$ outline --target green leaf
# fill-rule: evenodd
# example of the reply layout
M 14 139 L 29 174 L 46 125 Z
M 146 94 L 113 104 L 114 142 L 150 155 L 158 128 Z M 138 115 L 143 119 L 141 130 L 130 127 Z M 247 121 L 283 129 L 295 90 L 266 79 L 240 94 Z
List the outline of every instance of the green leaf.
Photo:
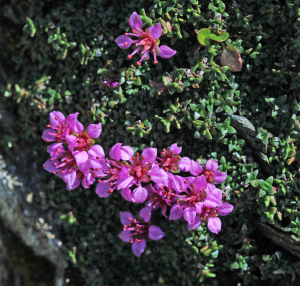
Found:
M 198 33 L 197 38 L 200 44 L 204 46 L 210 46 L 210 40 L 209 42 L 210 36 L 210 29 L 206 28 L 201 29 Z
M 266 192 L 261 189 L 260 189 L 259 193 L 259 197 L 262 197 L 266 195 Z
M 257 188 L 259 185 L 259 181 L 257 180 L 254 180 L 250 181 L 250 184 L 255 188 Z
M 234 269 L 238 269 L 239 267 L 239 266 L 238 262 L 233 262 L 235 263 L 231 264 L 231 268 Z
M 140 85 L 142 84 L 140 77 L 136 77 L 138 78 L 131 84 Z
M 227 40 L 229 36 L 229 33 L 225 32 L 223 32 L 223 33 L 219 35 L 211 34 L 209 35 L 210 39 L 218 42 L 222 42 Z

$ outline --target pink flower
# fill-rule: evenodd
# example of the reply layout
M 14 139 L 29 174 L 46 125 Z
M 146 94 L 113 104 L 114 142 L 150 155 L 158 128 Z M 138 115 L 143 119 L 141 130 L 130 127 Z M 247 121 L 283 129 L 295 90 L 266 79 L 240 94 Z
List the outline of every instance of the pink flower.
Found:
M 147 187 L 148 195 L 148 200 L 146 203 L 146 207 L 143 208 L 140 212 L 140 216 L 144 218 L 147 223 L 150 219 L 152 210 L 161 209 L 162 214 L 166 217 L 166 213 L 167 207 L 172 205 L 177 199 L 177 195 L 176 191 L 169 187 L 160 185 L 159 189 L 154 188 L 151 184 Z
M 70 114 L 65 120 L 65 116 L 60 112 L 58 111 L 54 111 L 49 114 L 50 118 L 50 124 L 46 126 L 51 129 L 46 129 L 43 133 L 42 137 L 46 142 L 50 142 L 54 141 L 61 142 L 65 143 L 66 141 L 65 136 L 70 134 L 82 132 L 84 128 L 82 124 L 77 120 L 78 112 L 73 114 Z
M 142 57 L 137 63 L 137 65 L 141 65 L 141 63 L 145 58 L 145 60 L 149 59 L 149 53 L 152 52 L 154 59 L 154 64 L 157 64 L 158 62 L 156 57 L 157 55 L 163 58 L 170 58 L 176 54 L 176 52 L 170 48 L 164 45 L 159 47 L 159 39 L 162 33 L 162 29 L 160 23 L 150 27 L 144 31 L 141 29 L 143 24 L 141 19 L 137 13 L 133 12 L 129 19 L 129 24 L 132 29 L 132 33 L 127 33 L 118 37 L 115 41 L 119 47 L 123 49 L 128 49 L 134 43 L 137 47 L 133 53 L 127 57 L 131 59 L 133 55 L 141 51 Z M 133 41 L 129 36 L 139 37 L 139 39 Z
M 88 172 L 87 167 L 89 170 L 88 159 L 88 154 L 84 151 L 78 151 L 72 152 L 64 150 L 61 143 L 49 145 L 48 151 L 53 157 L 47 160 L 43 166 L 45 170 L 54 174 L 63 179 L 67 185 L 67 189 L 70 190 L 77 188 L 82 181 L 83 188 L 87 188 L 94 182 L 92 177 L 87 178 L 84 173 Z
M 177 143 L 173 144 L 172 144 L 170 148 L 164 149 L 163 150 L 161 153 L 162 158 L 158 158 L 156 159 L 160 161 L 158 164 L 159 166 L 167 172 L 170 171 L 174 171 L 174 172 L 178 170 L 178 162 L 179 162 L 181 158 L 178 154 L 180 154 L 182 150 L 182 148 L 181 147 L 177 147 Z
M 95 155 L 91 157 L 91 149 L 88 153 L 90 157 L 90 162 L 94 170 L 94 176 L 98 178 L 98 173 L 100 170 L 100 177 L 102 177 L 102 171 L 108 179 L 102 180 L 98 180 L 98 184 L 96 188 L 96 192 L 98 196 L 103 198 L 109 196 L 118 186 L 121 180 L 119 180 L 119 175 L 123 166 L 127 163 L 119 160 L 127 160 L 133 156 L 134 151 L 131 147 L 127 146 L 122 146 L 122 143 L 117 143 L 110 150 L 109 154 L 112 159 L 104 159 L 101 154 Z M 128 189 L 124 187 L 124 190 L 121 190 L 121 195 L 128 201 Z M 130 195 L 131 193 L 129 189 Z
M 93 138 L 95 139 L 99 137 L 102 131 L 102 124 L 101 122 L 97 124 L 90 124 L 87 129 L 87 130 L 82 132 L 82 131 L 78 133 L 80 134 L 70 135 L 66 135 L 65 138 L 69 146 L 70 151 L 73 152 L 74 150 L 78 150 L 83 151 L 83 150 L 87 151 L 93 146 L 95 142 Z
M 179 154 L 181 153 L 182 149 L 182 148 L 177 146 L 177 143 L 175 143 L 170 146 L 170 148 L 164 149 L 161 153 L 162 158 L 157 158 L 160 162 L 157 164 L 167 172 L 170 171 L 175 173 L 178 169 L 185 172 L 190 171 L 191 160 L 187 157 L 185 157 L 181 158 Z
M 42 138 L 48 142 L 55 141 L 69 144 L 68 145 L 68 148 L 71 152 L 79 150 L 80 151 L 87 151 L 96 142 L 92 139 L 95 139 L 99 137 L 102 131 L 102 123 L 94 124 L 90 124 L 85 131 L 83 126 L 77 119 L 78 113 L 70 114 L 66 120 L 62 113 L 57 111 L 50 112 L 50 125 L 46 125 L 51 129 L 46 129 L 43 133 Z
M 196 177 L 188 187 L 190 189 L 185 191 L 186 195 L 177 195 L 178 198 L 177 203 L 172 206 L 169 219 L 171 220 L 175 220 L 179 219 L 183 216 L 188 223 L 188 229 L 195 229 L 201 225 L 202 221 L 206 221 L 209 230 L 214 233 L 218 233 L 221 229 L 221 220 L 217 217 L 219 213 L 219 215 L 224 216 L 228 214 L 233 211 L 233 206 L 225 202 L 222 202 L 222 191 L 214 187 L 214 185 L 210 184 L 210 188 L 208 191 L 208 185 L 205 176 L 201 175 L 200 177 Z
M 219 167 L 217 161 L 211 159 L 207 161 L 204 172 L 203 173 L 205 176 L 208 182 L 210 182 L 210 183 L 214 181 L 215 183 L 219 184 L 226 180 L 227 176 L 227 174 L 223 173 L 216 169 Z
M 216 160 L 211 159 L 207 161 L 204 171 L 201 165 L 193 160 L 191 160 L 190 168 L 190 172 L 193 176 L 197 176 L 203 173 L 203 174 L 208 182 L 210 183 L 214 182 L 218 184 L 219 184 L 226 180 L 227 174 L 223 173 L 218 170 L 218 164 Z
M 157 155 L 157 149 L 153 148 L 147 148 L 143 150 L 141 157 L 138 152 L 135 157 L 130 158 L 130 166 L 128 163 L 122 167 L 122 169 L 119 175 L 119 181 L 118 188 L 121 189 L 128 188 L 136 184 L 137 188 L 132 191 L 132 197 L 136 203 L 141 203 L 145 201 L 148 196 L 147 189 L 141 186 L 141 182 L 146 183 L 152 181 L 155 183 L 161 183 L 167 179 L 167 175 L 165 171 L 160 168 L 155 164 L 155 160 Z
M 124 226 L 124 230 L 118 236 L 125 242 L 130 242 L 132 245 L 132 250 L 134 254 L 138 257 L 143 253 L 146 247 L 146 240 L 144 239 L 149 238 L 153 240 L 158 240 L 165 236 L 164 232 L 158 227 L 153 225 L 149 227 L 149 223 L 144 221 L 139 221 L 134 219 L 133 215 L 129 212 L 123 211 L 125 212 L 120 212 L 120 216 L 121 222 Z

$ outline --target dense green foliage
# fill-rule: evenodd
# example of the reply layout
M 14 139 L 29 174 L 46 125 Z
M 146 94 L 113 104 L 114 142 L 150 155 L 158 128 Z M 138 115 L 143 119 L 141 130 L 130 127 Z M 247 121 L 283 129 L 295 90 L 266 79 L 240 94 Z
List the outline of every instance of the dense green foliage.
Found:
M 4 91 L 1 100 L 7 108 L 18 116 L 19 134 L 8 134 L 2 138 L 2 144 L 16 148 L 18 138 L 34 143 L 39 150 L 47 146 L 39 139 L 48 121 L 48 115 L 51 110 L 61 110 L 65 115 L 80 111 L 79 121 L 87 123 L 103 122 L 103 132 L 97 141 L 106 151 L 118 141 L 141 150 L 150 146 L 162 149 L 176 142 L 183 146 L 183 153 L 195 159 L 216 158 L 228 176 L 222 187 L 227 200 L 236 207 L 233 213 L 222 219 L 223 229 L 219 235 L 212 235 L 204 226 L 189 232 L 184 221 L 169 222 L 156 212 L 154 220 L 166 233 L 165 238 L 157 242 L 149 242 L 146 252 L 138 259 L 133 255 L 129 246 L 117 237 L 122 228 L 117 212 L 127 210 L 137 213 L 141 206 L 129 204 L 117 193 L 106 199 L 101 199 L 91 190 L 78 189 L 68 192 L 60 179 L 48 193 L 63 214 L 72 211 L 76 221 L 64 218 L 64 248 L 67 258 L 78 267 L 88 285 L 220 285 L 231 276 L 228 285 L 240 282 L 246 285 L 261 279 L 276 280 L 295 272 L 290 255 L 278 254 L 282 249 L 269 243 L 257 233 L 255 221 L 261 221 L 271 225 L 275 223 L 300 237 L 299 158 L 300 123 L 299 62 L 300 1 L 241 0 L 237 1 L 205 0 L 128 1 L 109 0 L 71 0 L 66 1 L 32 1 L 18 55 L 14 55 L 14 63 L 21 77 L 12 79 Z M 161 59 L 156 66 L 150 60 L 138 67 L 135 63 L 140 58 L 127 59 L 128 50 L 122 50 L 115 43 L 115 38 L 129 30 L 128 17 L 135 11 L 143 18 L 144 28 L 161 21 L 165 32 L 160 42 L 176 50 L 177 54 L 169 60 Z M 220 57 L 225 46 L 233 46 L 241 55 L 243 66 L 241 72 L 232 72 L 226 67 L 220 66 Z M 260 151 L 260 158 L 244 136 L 230 125 L 241 119 L 231 115 L 242 115 L 254 125 L 254 135 L 248 134 Z M 195 30 L 210 28 L 213 35 L 207 35 L 205 46 L 199 44 Z M 107 88 L 101 81 L 118 77 L 121 85 L 115 89 Z M 229 38 L 224 42 L 216 40 L 218 31 L 228 32 Z

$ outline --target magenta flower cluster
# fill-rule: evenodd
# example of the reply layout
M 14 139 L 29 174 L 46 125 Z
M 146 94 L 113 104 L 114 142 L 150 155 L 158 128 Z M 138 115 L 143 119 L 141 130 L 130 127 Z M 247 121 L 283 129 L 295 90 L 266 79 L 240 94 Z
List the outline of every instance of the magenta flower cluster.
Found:
M 67 185 L 68 190 L 76 189 L 81 183 L 84 188 L 89 188 L 97 179 L 96 194 L 103 199 L 118 190 L 125 200 L 135 203 L 146 203 L 139 213 L 141 220 L 135 219 L 131 213 L 124 211 L 120 213 L 121 222 L 124 226 L 123 230 L 119 236 L 123 241 L 131 243 L 134 254 L 139 257 L 146 248 L 146 238 L 157 240 L 163 237 L 164 233 L 159 227 L 149 224 L 152 212 L 160 208 L 163 215 L 170 220 L 179 220 L 182 216 L 188 225 L 187 229 L 195 229 L 205 222 L 210 231 L 217 234 L 221 229 L 221 221 L 219 216 L 224 216 L 232 212 L 234 206 L 222 201 L 222 191 L 214 185 L 222 183 L 228 176 L 218 170 L 218 163 L 210 158 L 204 166 L 187 157 L 179 157 L 182 149 L 175 143 L 159 154 L 156 148 L 145 148 L 141 154 L 136 152 L 129 146 L 125 146 L 121 143 L 116 144 L 109 150 L 109 158 L 105 157 L 104 149 L 93 140 L 100 136 L 102 129 L 101 124 L 90 124 L 85 131 L 83 126 L 77 119 L 78 113 L 71 114 L 66 118 L 59 111 L 52 111 L 50 115 L 50 124 L 41 137 L 47 142 L 56 142 L 46 148 L 51 158 L 43 165 L 46 170 L 63 179 Z M 179 176 L 180 170 L 185 175 Z
M 95 141 L 93 140 L 99 137 L 102 131 L 102 127 L 101 123 L 97 124 L 90 124 L 85 131 L 82 124 L 77 119 L 78 113 L 70 114 L 67 118 L 60 112 L 54 111 L 50 113 L 50 123 L 47 128 L 43 133 L 42 138 L 47 142 L 57 142 L 47 147 L 47 150 L 51 158 L 47 160 L 43 166 L 48 171 L 63 179 L 67 185 L 67 189 L 70 190 L 77 188 L 81 183 L 84 188 L 88 188 L 95 180 L 90 162 L 92 158 L 104 158 L 104 149 L 99 145 L 94 145 Z M 103 174 L 101 171 L 99 177 Z

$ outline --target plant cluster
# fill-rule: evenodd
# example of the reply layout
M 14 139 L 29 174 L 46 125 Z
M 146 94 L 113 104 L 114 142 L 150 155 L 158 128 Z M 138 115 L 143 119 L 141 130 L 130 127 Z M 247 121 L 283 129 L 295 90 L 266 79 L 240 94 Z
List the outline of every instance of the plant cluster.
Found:
M 159 0 L 147 1 L 133 0 L 129 3 L 115 0 L 70 0 L 66 2 L 56 1 L 33 1 L 20 43 L 20 52 L 12 57 L 19 77 L 11 77 L 7 86 L 1 88 L 4 95 L 0 100 L 8 111 L 18 116 L 16 132 L 7 131 L 0 140 L 3 148 L 17 148 L 20 138 L 33 145 L 41 157 L 46 160 L 40 139 L 52 110 L 68 114 L 80 113 L 80 121 L 86 126 L 102 126 L 101 136 L 90 139 L 94 146 L 101 145 L 107 155 L 113 147 L 119 149 L 130 146 L 134 151 L 134 158 L 148 148 L 157 149 L 159 155 L 168 146 L 182 146 L 181 156 L 199 164 L 204 170 L 193 174 L 190 169 L 179 174 L 159 168 L 173 176 L 200 178 L 204 174 L 207 162 L 218 162 L 218 170 L 228 175 L 218 187 L 222 192 L 223 200 L 234 206 L 233 213 L 222 218 L 222 230 L 216 235 L 208 230 L 206 222 L 193 230 L 187 229 L 185 219 L 163 220 L 158 212 L 151 212 L 151 223 L 164 231 L 165 237 L 155 242 L 149 241 L 143 255 L 137 259 L 119 240 L 119 213 L 127 209 L 129 218 L 140 211 L 139 205 L 120 198 L 113 185 L 108 190 L 108 171 L 102 171 L 106 175 L 97 186 L 99 193 L 108 195 L 112 187 L 113 191 L 105 200 L 95 199 L 96 194 L 79 186 L 76 191 L 68 192 L 64 182 L 50 175 L 45 181 L 45 190 L 62 214 L 64 231 L 63 248 L 66 257 L 80 272 L 89 285 L 201 285 L 220 285 L 229 277 L 233 277 L 229 283 L 250 285 L 266 279 L 268 284 L 284 279 L 297 279 L 298 266 L 293 262 L 298 251 L 292 251 L 282 241 L 274 245 L 275 236 L 264 237 L 263 230 L 269 229 L 288 236 L 296 245 L 299 241 L 300 219 L 299 192 L 300 188 L 299 157 L 300 124 L 299 61 L 299 0 L 241 0 L 237 1 L 217 0 Z M 161 189 L 154 182 L 142 183 L 141 186 L 146 189 L 150 199 L 146 208 L 154 205 Z M 179 207 L 183 210 L 192 187 L 190 181 L 186 192 L 180 193 Z M 119 166 L 124 160 L 132 167 L 131 160 L 115 159 L 111 155 L 105 166 L 114 169 L 113 162 Z M 133 191 L 139 187 L 132 185 L 130 190 L 131 200 L 138 192 Z M 173 56 L 166 58 L 159 56 L 169 52 Z M 160 37 L 155 33 L 161 27 Z M 148 222 L 137 219 L 141 225 Z M 163 159 L 165 155 L 155 156 Z
M 149 226 L 152 210 L 162 208 L 162 214 L 166 217 L 167 206 L 171 207 L 169 220 L 177 220 L 183 217 L 188 223 L 188 229 L 197 229 L 205 221 L 209 230 L 214 233 L 219 233 L 221 229 L 221 221 L 217 215 L 224 216 L 232 212 L 234 206 L 222 201 L 222 191 L 216 188 L 214 183 L 222 183 L 228 176 L 218 170 L 218 163 L 214 160 L 208 160 L 204 170 L 199 163 L 187 157 L 180 158 L 181 149 L 176 143 L 161 152 L 161 157 L 157 157 L 157 148 L 145 148 L 141 155 L 137 153 L 129 146 L 124 146 L 120 143 L 115 144 L 109 151 L 110 159 L 106 157 L 102 147 L 93 141 L 101 135 L 102 124 L 90 124 L 85 131 L 83 126 L 77 119 L 78 113 L 71 114 L 66 118 L 60 111 L 52 111 L 50 115 L 50 124 L 41 137 L 47 142 L 58 142 L 48 146 L 47 150 L 51 157 L 43 165 L 45 170 L 63 179 L 69 191 L 76 188 L 81 184 L 86 190 L 97 180 L 96 194 L 103 198 L 108 197 L 117 188 L 125 200 L 136 203 L 143 203 L 148 198 L 147 206 L 140 210 L 139 214 L 143 221 L 136 221 L 130 212 L 120 212 L 121 221 L 124 226 L 124 230 L 119 236 L 123 241 L 132 243 L 132 249 L 135 255 L 139 257 L 145 249 L 146 245 L 145 238 L 149 237 L 153 240 L 158 240 L 164 236 L 163 230 L 156 226 Z M 181 171 L 190 172 L 191 176 L 172 175 Z M 66 144 L 67 150 L 63 149 Z M 134 188 L 132 193 L 130 187 Z

